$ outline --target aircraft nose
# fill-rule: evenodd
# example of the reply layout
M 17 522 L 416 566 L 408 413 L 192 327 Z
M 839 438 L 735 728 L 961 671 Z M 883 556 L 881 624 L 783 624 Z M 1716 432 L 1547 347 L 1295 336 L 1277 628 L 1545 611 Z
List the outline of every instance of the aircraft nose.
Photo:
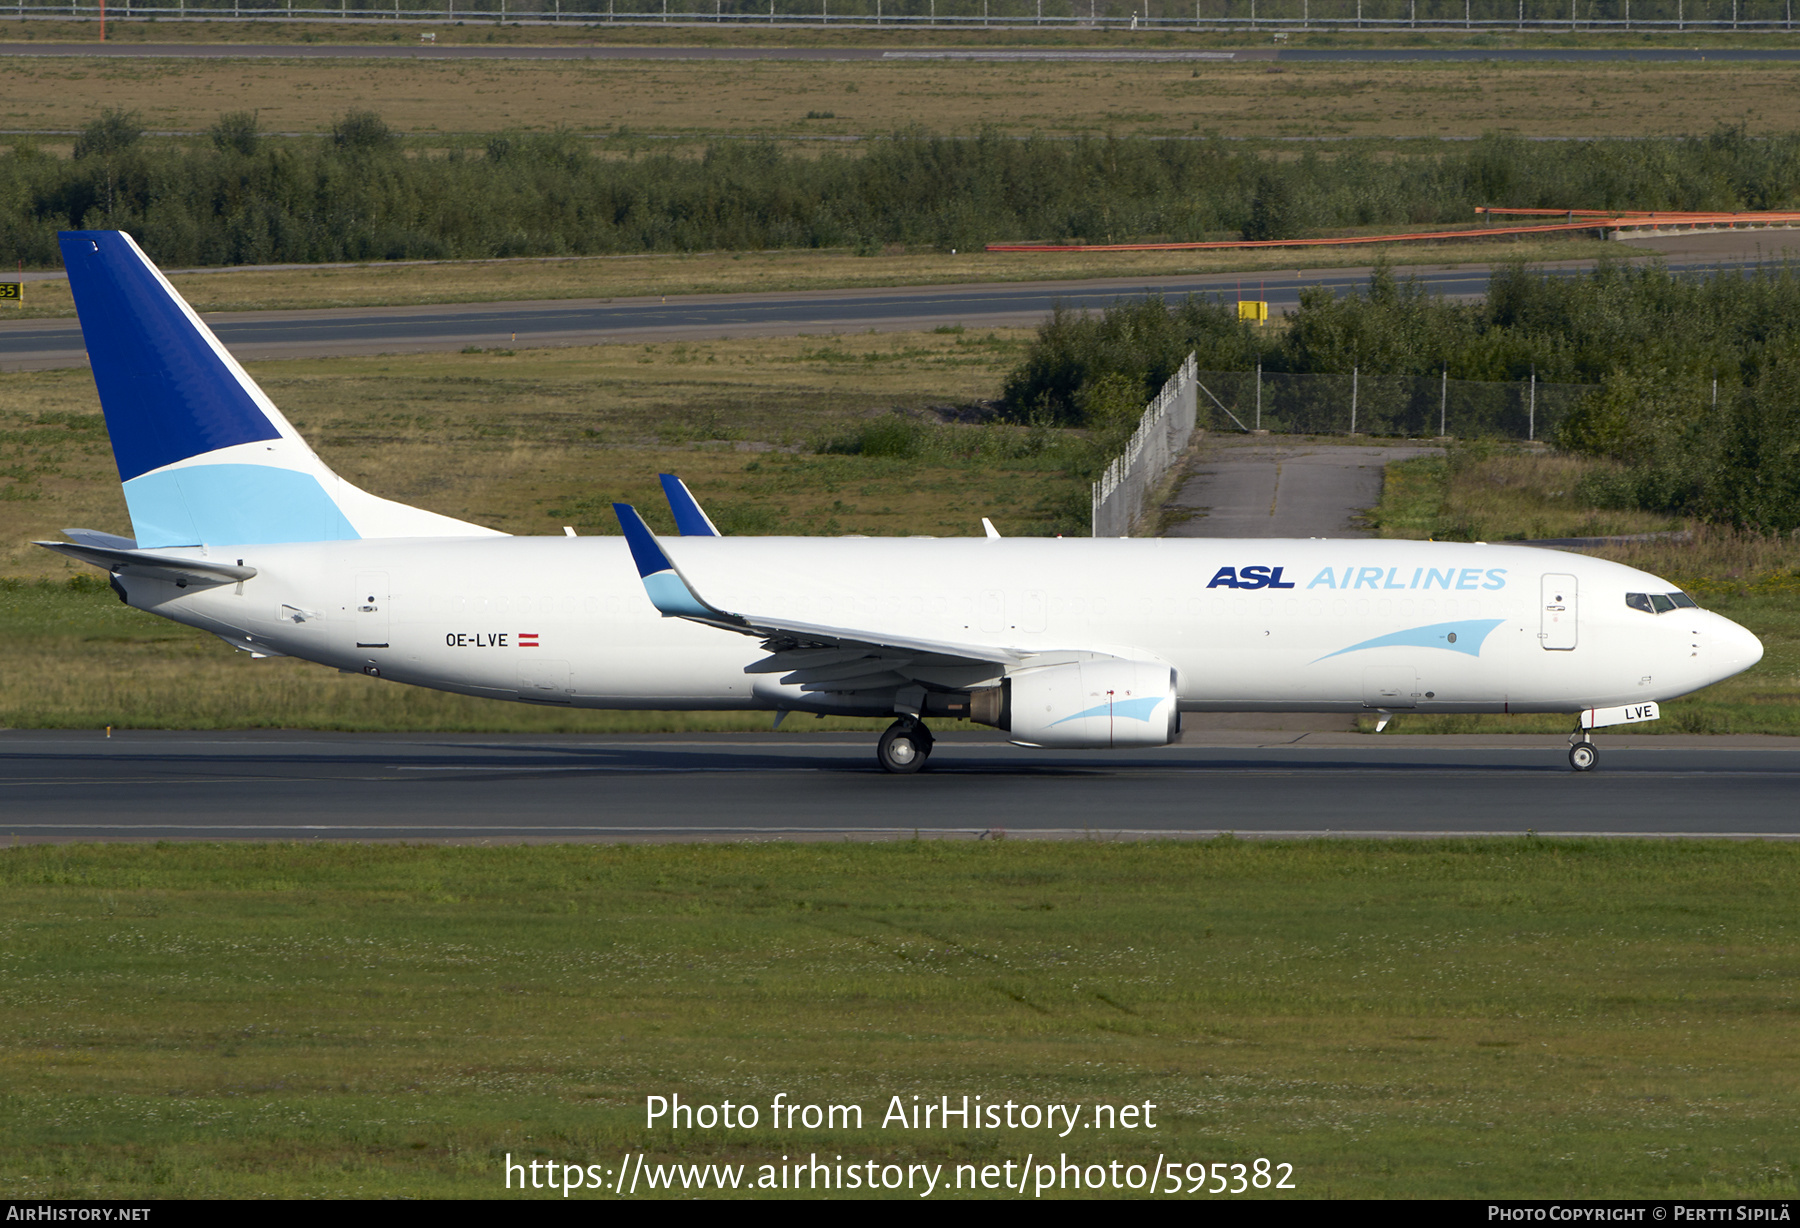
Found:
M 1749 669 L 1760 661 L 1764 654 L 1764 646 L 1758 637 L 1742 626 L 1721 616 L 1716 616 L 1716 625 L 1711 634 L 1718 646 L 1717 655 L 1720 664 L 1734 674 Z
M 1733 645 L 1734 651 L 1742 654 L 1742 669 L 1747 669 L 1759 663 L 1765 652 L 1764 646 L 1758 637 L 1747 629 L 1735 623 L 1730 623 L 1731 629 L 1735 636 Z

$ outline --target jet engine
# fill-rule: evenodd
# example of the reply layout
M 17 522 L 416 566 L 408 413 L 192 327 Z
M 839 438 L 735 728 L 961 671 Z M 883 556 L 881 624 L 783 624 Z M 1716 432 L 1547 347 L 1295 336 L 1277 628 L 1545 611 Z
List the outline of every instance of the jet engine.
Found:
M 1009 675 L 1000 686 L 970 692 L 970 719 L 1008 731 L 1014 743 L 1031 746 L 1075 749 L 1161 746 L 1167 744 L 1180 729 L 1175 673 L 1167 664 L 1114 658 L 1030 668 Z

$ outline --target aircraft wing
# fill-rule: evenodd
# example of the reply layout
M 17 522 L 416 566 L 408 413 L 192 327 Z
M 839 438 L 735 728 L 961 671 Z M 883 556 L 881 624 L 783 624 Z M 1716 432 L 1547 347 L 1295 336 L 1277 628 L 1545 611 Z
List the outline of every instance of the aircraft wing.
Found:
M 786 673 L 784 680 L 811 690 L 849 691 L 886 689 L 921 683 L 958 689 L 996 678 L 1025 661 L 1027 655 L 1007 648 L 950 642 L 801 621 L 784 616 L 728 611 L 708 603 L 687 581 L 630 504 L 613 505 L 650 600 L 665 617 L 679 617 L 762 639 L 771 656 L 748 667 L 750 673 Z
M 216 585 L 245 581 L 259 574 L 255 567 L 235 565 L 204 559 L 194 559 L 145 551 L 79 543 L 38 541 L 36 545 L 119 574 L 149 576 L 183 585 Z

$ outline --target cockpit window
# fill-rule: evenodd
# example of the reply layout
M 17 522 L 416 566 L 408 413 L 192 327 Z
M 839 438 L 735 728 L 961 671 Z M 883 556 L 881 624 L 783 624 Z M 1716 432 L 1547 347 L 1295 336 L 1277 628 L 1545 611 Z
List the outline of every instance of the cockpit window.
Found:
M 1628 593 L 1625 598 L 1627 607 L 1646 613 L 1659 614 L 1678 608 L 1698 608 L 1696 602 L 1685 593 L 1679 591 L 1665 594 Z

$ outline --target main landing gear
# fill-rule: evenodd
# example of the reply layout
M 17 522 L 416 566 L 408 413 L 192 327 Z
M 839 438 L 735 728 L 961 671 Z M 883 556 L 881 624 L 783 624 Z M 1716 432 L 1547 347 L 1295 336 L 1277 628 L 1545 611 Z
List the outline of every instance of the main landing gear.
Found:
M 1572 769 L 1578 772 L 1591 771 L 1597 765 L 1598 751 L 1587 730 L 1580 729 L 1570 736 L 1569 762 Z
M 877 748 L 877 758 L 880 765 L 887 772 L 899 774 L 915 773 L 923 769 L 932 750 L 933 736 L 921 720 L 908 716 L 904 716 L 895 721 L 880 737 Z

